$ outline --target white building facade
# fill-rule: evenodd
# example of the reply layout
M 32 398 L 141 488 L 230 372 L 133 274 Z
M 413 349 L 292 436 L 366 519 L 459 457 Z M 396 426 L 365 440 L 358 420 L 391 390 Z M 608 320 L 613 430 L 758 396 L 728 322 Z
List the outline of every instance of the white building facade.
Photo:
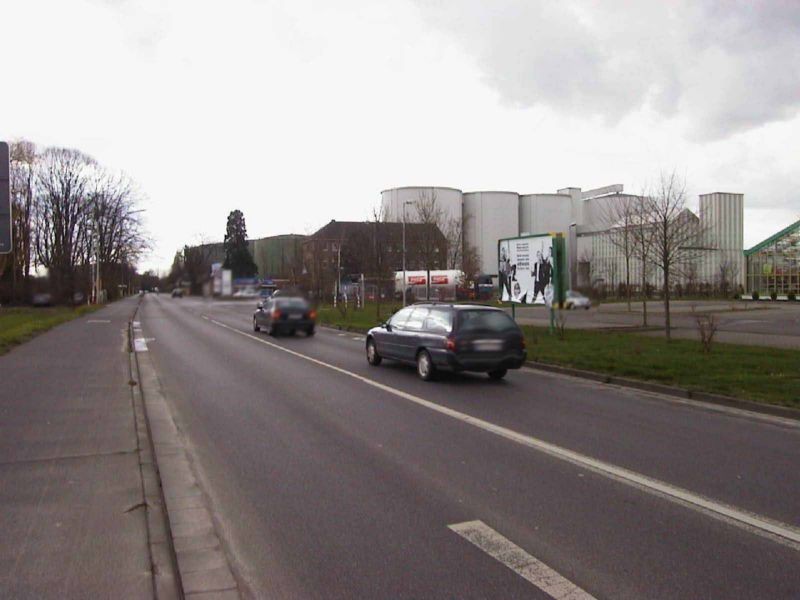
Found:
M 621 183 L 587 191 L 572 187 L 560 189 L 555 193 L 520 194 L 510 191 L 483 191 L 465 192 L 451 187 L 404 187 L 385 190 L 381 194 L 384 220 L 391 221 L 419 222 L 415 204 L 421 199 L 436 199 L 437 206 L 447 221 L 460 220 L 466 245 L 475 248 L 479 256 L 482 273 L 497 276 L 497 244 L 499 239 L 529 234 L 562 233 L 567 239 L 571 287 L 617 286 L 625 281 L 625 254 L 611 241 L 608 216 L 619 203 L 638 200 L 637 196 L 625 194 Z M 702 235 L 692 256 L 691 264 L 680 270 L 673 282 L 715 285 L 721 277 L 728 277 L 727 284 L 734 288 L 743 285 L 745 273 L 743 246 L 743 194 L 716 192 L 699 196 L 699 214 L 689 213 Z M 635 257 L 630 263 L 632 284 L 637 285 L 641 280 L 641 266 Z M 648 268 L 648 279 L 653 287 L 660 288 L 660 274 L 656 268 Z

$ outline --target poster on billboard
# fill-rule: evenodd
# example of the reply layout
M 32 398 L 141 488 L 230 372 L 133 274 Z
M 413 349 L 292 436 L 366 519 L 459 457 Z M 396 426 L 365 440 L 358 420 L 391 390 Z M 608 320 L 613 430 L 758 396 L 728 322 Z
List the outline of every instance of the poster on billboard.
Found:
M 554 296 L 554 267 L 553 236 L 549 235 L 533 236 L 499 240 L 499 264 L 498 269 L 501 301 L 523 304 L 551 304 Z

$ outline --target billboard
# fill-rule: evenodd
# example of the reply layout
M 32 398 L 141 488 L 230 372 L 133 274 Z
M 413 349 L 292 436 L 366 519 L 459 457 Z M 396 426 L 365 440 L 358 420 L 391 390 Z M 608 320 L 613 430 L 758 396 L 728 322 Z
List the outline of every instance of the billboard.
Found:
M 500 296 L 502 301 L 523 304 L 543 304 L 551 305 L 556 294 L 555 289 L 557 283 L 556 272 L 556 254 L 554 250 L 554 237 L 549 234 L 506 239 L 498 241 L 499 276 Z
M 12 252 L 12 224 L 10 190 L 9 149 L 7 142 L 0 142 L 0 255 Z

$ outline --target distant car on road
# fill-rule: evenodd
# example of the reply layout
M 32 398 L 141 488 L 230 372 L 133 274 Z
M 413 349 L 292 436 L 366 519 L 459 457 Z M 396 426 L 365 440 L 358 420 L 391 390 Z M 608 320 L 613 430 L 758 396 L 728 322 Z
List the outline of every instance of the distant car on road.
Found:
M 565 308 L 569 309 L 578 308 L 583 308 L 587 310 L 591 308 L 591 300 L 587 297 L 580 293 L 575 291 L 570 290 L 566 292 L 565 304 Z
M 46 292 L 41 292 L 33 294 L 32 301 L 33 306 L 38 307 L 51 306 L 53 300 L 51 294 Z
M 501 309 L 481 305 L 424 303 L 403 308 L 382 325 L 371 329 L 367 334 L 366 349 L 368 363 L 375 367 L 385 358 L 416 365 L 419 377 L 427 381 L 435 378 L 438 370 L 485 372 L 493 379 L 502 379 L 509 369 L 519 369 L 527 358 L 523 333 L 513 319 Z
M 180 288 L 176 288 L 172 290 L 171 295 L 172 298 L 182 298 L 184 294 L 182 289 Z
M 253 317 L 253 329 L 257 332 L 263 328 L 271 335 L 276 335 L 284 332 L 294 336 L 296 331 L 304 331 L 309 337 L 315 334 L 316 312 L 303 297 L 284 297 L 278 296 L 258 303 L 258 307 Z

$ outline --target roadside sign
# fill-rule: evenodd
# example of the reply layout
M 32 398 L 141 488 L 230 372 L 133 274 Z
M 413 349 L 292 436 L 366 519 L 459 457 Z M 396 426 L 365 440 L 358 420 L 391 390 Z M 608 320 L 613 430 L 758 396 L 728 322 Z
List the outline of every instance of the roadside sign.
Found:
M 12 252 L 12 223 L 10 189 L 10 172 L 9 147 L 7 143 L 0 141 L 0 254 L 6 254 Z
M 514 317 L 516 304 L 533 304 L 546 305 L 550 310 L 552 322 L 554 308 L 563 306 L 566 289 L 566 251 L 563 234 L 558 232 L 498 240 L 498 269 L 501 301 L 511 303 Z

